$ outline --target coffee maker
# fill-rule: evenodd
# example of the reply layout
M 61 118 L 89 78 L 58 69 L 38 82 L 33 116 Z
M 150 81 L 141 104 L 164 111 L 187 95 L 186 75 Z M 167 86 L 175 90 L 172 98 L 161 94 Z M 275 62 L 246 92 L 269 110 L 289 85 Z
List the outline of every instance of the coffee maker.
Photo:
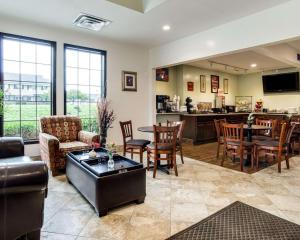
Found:
M 170 98 L 168 95 L 156 95 L 156 107 L 157 113 L 161 113 L 168 112 L 169 109 L 168 108 L 167 102 L 171 99 Z

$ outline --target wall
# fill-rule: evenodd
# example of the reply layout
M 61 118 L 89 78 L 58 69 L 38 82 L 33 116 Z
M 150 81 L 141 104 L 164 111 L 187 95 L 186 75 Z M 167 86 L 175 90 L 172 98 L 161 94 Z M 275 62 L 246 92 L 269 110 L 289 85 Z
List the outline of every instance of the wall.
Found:
M 279 110 L 282 109 L 286 109 L 289 107 L 300 107 L 300 93 L 283 93 L 265 94 L 263 93 L 262 76 L 261 72 L 252 74 L 240 75 L 238 78 L 238 94 L 241 96 L 253 96 L 253 109 L 255 103 L 258 99 L 262 99 L 264 108 L 275 109 Z M 264 73 L 267 74 L 269 73 Z
M 0 17 L 0 32 L 10 33 L 55 41 L 57 42 L 57 85 L 56 89 L 57 101 L 57 114 L 64 114 L 63 103 L 64 76 L 63 61 L 63 44 L 65 43 L 105 50 L 107 51 L 107 96 L 112 102 L 113 108 L 117 115 L 117 118 L 112 129 L 109 130 L 108 141 L 116 141 L 117 144 L 122 144 L 120 127 L 118 122 L 120 121 L 132 119 L 134 124 L 133 128 L 135 137 L 146 137 L 135 129 L 139 126 L 149 125 L 152 121 L 152 103 L 149 101 L 152 90 L 151 84 L 149 80 L 148 70 L 149 62 L 148 50 L 137 46 L 129 45 L 116 42 L 91 35 L 88 31 L 84 31 L 78 32 L 44 26 L 8 18 Z M 121 91 L 121 70 L 136 71 L 138 74 L 137 92 L 125 92 Z M 27 155 L 35 156 L 39 154 L 39 145 L 26 145 L 25 150 Z
M 178 94 L 177 77 L 177 71 L 176 67 L 170 67 L 169 70 L 169 80 L 168 82 L 160 81 L 156 81 L 155 87 L 156 91 L 156 95 L 167 95 L 171 97 L 172 98 L 176 93 L 176 95 Z
M 229 79 L 229 94 L 224 94 L 225 100 L 226 105 L 235 105 L 235 97 L 237 94 L 237 76 L 222 72 L 215 71 L 207 69 L 202 69 L 197 67 L 186 65 L 178 65 L 180 66 L 170 68 L 170 78 L 169 82 L 162 82 L 156 81 L 156 94 L 164 94 L 168 95 L 172 97 L 175 94 L 179 95 L 181 100 L 180 104 L 184 105 L 186 97 L 190 97 L 193 99 L 193 103 L 204 102 L 214 102 L 215 98 L 215 94 L 211 92 L 210 75 L 218 75 L 220 78 L 219 82 L 221 90 L 223 87 L 223 79 L 225 78 Z M 200 93 L 200 75 L 206 75 L 206 93 Z M 188 80 L 194 82 L 194 91 L 187 91 L 187 84 Z

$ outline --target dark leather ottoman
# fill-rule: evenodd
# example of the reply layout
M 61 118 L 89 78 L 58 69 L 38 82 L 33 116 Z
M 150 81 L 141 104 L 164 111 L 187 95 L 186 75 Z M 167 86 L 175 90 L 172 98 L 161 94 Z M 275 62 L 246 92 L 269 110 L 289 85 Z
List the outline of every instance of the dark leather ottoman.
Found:
M 102 216 L 106 215 L 109 209 L 134 201 L 139 204 L 144 202 L 146 194 L 146 169 L 141 164 L 120 156 L 116 156 L 115 162 L 118 163 L 119 160 L 124 162 L 126 166 L 120 170 L 103 172 L 97 172 L 97 168 L 98 159 L 84 161 L 75 155 L 82 153 L 80 152 L 67 153 L 66 174 L 69 182 L 73 184 L 80 192 L 94 207 L 98 216 Z M 106 150 L 101 149 L 97 149 L 98 153 Z M 102 167 L 107 165 L 104 164 Z

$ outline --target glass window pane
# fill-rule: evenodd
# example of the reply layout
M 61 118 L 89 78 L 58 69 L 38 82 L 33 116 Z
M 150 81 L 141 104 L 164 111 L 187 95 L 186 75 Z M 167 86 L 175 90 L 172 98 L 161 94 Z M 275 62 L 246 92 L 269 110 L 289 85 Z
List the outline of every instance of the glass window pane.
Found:
M 22 121 L 21 124 L 21 131 L 22 137 L 26 140 L 32 140 L 37 138 L 37 122 L 35 121 Z
M 90 102 L 97 102 L 101 96 L 101 92 L 100 89 L 101 91 L 100 87 L 91 87 L 90 92 Z
M 88 118 L 90 117 L 89 110 L 89 102 L 80 102 L 78 110 L 78 113 L 81 118 Z
M 89 86 L 79 86 L 78 95 L 78 100 L 83 101 L 88 101 L 89 99 Z
M 37 105 L 37 120 L 38 120 L 42 117 L 47 116 L 51 116 L 51 102 L 38 102 Z
M 4 121 L 13 121 L 20 120 L 20 102 L 18 101 L 5 101 L 4 104 Z
M 36 65 L 31 63 L 22 63 L 21 61 L 21 81 L 34 81 L 35 83 L 36 77 Z
M 73 115 L 78 116 L 78 107 L 79 103 L 77 102 L 67 102 L 67 114 L 69 115 Z
M 90 120 L 88 119 L 81 118 L 83 130 L 88 131 L 90 131 Z
M 79 69 L 78 73 L 79 75 L 78 74 L 78 79 L 79 85 L 89 85 L 89 70 L 87 69 Z
M 51 64 L 51 47 L 46 45 L 37 45 L 37 63 L 50 64 Z
M 70 102 L 78 101 L 78 86 L 76 85 L 67 85 L 66 88 L 67 95 L 66 100 Z
M 37 65 L 37 82 L 51 82 L 51 67 L 50 65 L 38 64 Z
M 20 122 L 18 121 L 15 121 L 11 122 L 4 122 L 4 136 L 20 136 Z
M 6 39 L 4 39 L 3 42 L 3 58 L 5 59 L 19 61 L 20 53 L 20 46 L 19 41 L 12 40 Z
M 100 86 L 101 82 L 101 72 L 96 70 L 91 70 L 90 73 L 90 85 L 96 86 Z
M 33 102 L 36 101 L 36 85 L 35 83 L 27 82 L 22 82 L 21 85 L 21 97 L 22 101 L 27 102 L 25 101 L 29 101 Z
M 102 55 L 98 54 L 91 53 L 90 56 L 91 60 L 90 61 L 90 69 L 99 70 L 101 70 L 101 56 Z
M 21 120 L 36 120 L 36 105 L 34 101 L 34 103 L 26 102 L 22 102 L 21 109 Z
M 20 63 L 18 62 L 12 61 L 8 61 L 4 60 L 3 62 L 4 80 L 19 80 L 20 68 Z
M 78 63 L 79 68 L 89 68 L 89 55 L 91 55 L 87 52 L 79 51 L 78 53 L 79 65 Z
M 16 81 L 4 81 L 4 99 L 7 100 L 16 101 L 14 100 L 19 100 L 19 98 L 16 98 L 20 96 L 20 83 Z
M 99 132 L 99 128 L 98 123 L 96 118 L 94 118 L 90 120 L 91 130 L 91 132 Z
M 36 100 L 40 102 L 41 101 L 51 101 L 51 85 L 47 83 L 37 83 L 37 93 Z
M 66 84 L 78 84 L 78 69 L 76 68 L 67 67 L 66 72 Z
M 78 52 L 73 50 L 67 49 L 66 52 L 66 66 L 73 67 L 78 67 Z
M 36 48 L 35 44 L 31 43 L 23 42 L 21 42 L 21 61 L 28 62 L 35 62 L 36 60 Z

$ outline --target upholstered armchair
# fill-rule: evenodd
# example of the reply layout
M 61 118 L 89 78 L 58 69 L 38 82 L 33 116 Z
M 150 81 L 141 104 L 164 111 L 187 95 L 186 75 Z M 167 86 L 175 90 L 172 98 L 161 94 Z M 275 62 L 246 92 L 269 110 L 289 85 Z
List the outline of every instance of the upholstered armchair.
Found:
M 82 126 L 81 121 L 79 117 L 71 116 L 51 116 L 49 117 L 42 117 L 40 120 L 40 135 L 39 135 L 41 154 L 42 160 L 46 161 L 50 168 L 53 176 L 57 175 L 59 170 L 65 169 L 66 161 L 66 153 L 72 151 L 83 150 L 88 149 L 92 146 L 93 142 L 98 142 L 99 140 L 97 134 L 85 131 L 82 130 Z

